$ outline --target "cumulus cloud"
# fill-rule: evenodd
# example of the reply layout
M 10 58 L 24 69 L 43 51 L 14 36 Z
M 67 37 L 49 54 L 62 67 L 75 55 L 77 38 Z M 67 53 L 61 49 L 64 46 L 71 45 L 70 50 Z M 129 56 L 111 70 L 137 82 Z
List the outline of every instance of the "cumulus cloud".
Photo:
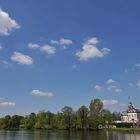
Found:
M 33 60 L 30 56 L 26 55 L 23 54 L 18 52 L 14 52 L 12 56 L 11 55 L 11 60 L 16 62 L 20 64 L 29 65 L 33 64 Z
M 52 40 L 51 40 L 50 43 L 53 44 L 57 44 L 58 46 L 59 42 L 60 41 Z
M 40 45 L 31 43 L 29 43 L 28 46 L 28 48 L 33 49 L 40 48 Z
M 96 91 L 101 91 L 103 87 L 99 85 L 95 85 L 95 87 L 94 87 Z
M 118 100 L 112 99 L 108 100 L 102 100 L 103 104 L 106 105 L 113 105 L 118 104 Z
M 102 48 L 101 51 L 103 54 L 103 55 L 107 55 L 111 50 L 107 48 Z
M 51 92 L 45 92 L 35 89 L 33 90 L 32 91 L 32 95 L 35 96 L 45 96 L 49 97 L 53 96 L 53 93 Z
M 112 80 L 114 79 L 109 79 L 105 82 L 108 84 L 112 84 L 116 82 L 117 81 Z
M 108 54 L 111 50 L 107 48 L 98 49 L 96 46 L 99 42 L 99 41 L 96 37 L 92 37 L 94 38 L 91 38 L 84 43 L 82 48 L 83 49 L 76 52 L 76 56 L 78 56 L 80 60 L 85 60 L 85 61 L 90 59 L 97 58 L 101 58 Z
M 33 49 L 39 49 L 41 51 L 46 53 L 47 54 L 51 55 L 56 53 L 56 48 L 52 46 L 45 44 L 46 45 L 42 45 L 30 43 L 28 44 L 28 48 Z M 53 43 L 53 40 L 52 41 Z
M 51 40 L 50 43 L 53 44 L 59 45 L 65 48 L 66 48 L 66 46 L 73 44 L 73 41 L 69 39 L 64 38 L 60 38 L 59 41 L 55 40 Z
M 8 107 L 12 106 L 16 106 L 16 103 L 14 102 L 0 102 L 0 106 L 3 107 L 7 107 L 10 106 Z
M 12 30 L 17 29 L 21 28 L 20 27 L 16 21 L 9 16 L 9 14 L 1 9 L 0 10 L 0 34 L 5 35 L 9 35 L 10 34 Z
M 73 40 L 62 38 L 59 40 L 60 44 L 60 45 L 64 46 L 66 45 L 70 45 L 74 42 L 71 41 Z
M 45 45 L 41 47 L 40 50 L 48 54 L 55 54 L 56 52 L 56 48 L 48 45 Z

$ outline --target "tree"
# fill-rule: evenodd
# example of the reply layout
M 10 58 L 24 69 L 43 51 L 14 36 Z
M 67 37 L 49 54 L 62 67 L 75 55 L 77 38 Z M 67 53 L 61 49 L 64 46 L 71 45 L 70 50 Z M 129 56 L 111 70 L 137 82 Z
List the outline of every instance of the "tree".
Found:
M 99 114 L 103 107 L 103 104 L 101 100 L 99 99 L 96 99 L 92 100 L 89 107 L 90 109 L 90 115 L 92 116 L 99 115 Z
M 101 100 L 99 99 L 95 99 L 93 100 L 92 100 L 89 107 L 90 111 L 90 128 L 94 128 L 98 129 L 98 127 L 100 123 L 101 120 L 100 115 L 99 117 L 101 111 L 103 107 L 103 104 Z
M 54 114 L 53 121 L 53 128 L 60 129 L 64 129 L 65 128 L 64 124 L 65 126 L 64 121 L 64 117 L 63 113 L 58 112 L 55 116 Z
M 31 114 L 25 117 L 23 121 L 24 125 L 25 128 L 28 129 L 33 129 L 36 121 L 36 114 L 35 113 L 31 113 Z
M 102 125 L 106 125 L 109 129 L 109 125 L 112 123 L 112 115 L 110 111 L 106 109 L 103 109 L 101 112 L 102 121 Z
M 68 106 L 64 106 L 66 107 L 62 108 L 62 112 L 64 116 L 64 123 L 65 129 L 68 129 L 68 131 L 71 127 L 71 119 L 73 112 L 74 112 L 72 108 Z
M 20 127 L 21 120 L 24 118 L 21 116 L 15 115 L 13 116 L 12 116 L 9 122 L 9 128 L 12 129 L 19 129 Z
M 77 114 L 78 127 L 81 129 L 86 129 L 87 127 L 87 125 L 88 121 L 87 123 L 88 119 L 88 115 L 89 111 L 87 107 L 86 106 L 82 106 L 78 109 Z
M 119 112 L 114 112 L 113 111 L 112 116 L 113 121 L 120 120 L 121 119 L 120 115 L 121 117 L 121 113 Z
M 46 113 L 47 115 L 47 113 L 43 111 L 42 111 L 38 113 L 37 116 L 35 126 L 36 129 L 46 128 L 45 127 L 47 123 Z
M 47 111 L 46 114 L 46 124 L 48 125 L 48 129 L 55 127 L 54 124 L 54 117 L 55 115 L 49 111 Z
M 5 116 L 5 117 L 0 119 L 0 129 L 9 129 L 10 127 L 10 121 L 11 117 L 12 116 L 9 115 Z

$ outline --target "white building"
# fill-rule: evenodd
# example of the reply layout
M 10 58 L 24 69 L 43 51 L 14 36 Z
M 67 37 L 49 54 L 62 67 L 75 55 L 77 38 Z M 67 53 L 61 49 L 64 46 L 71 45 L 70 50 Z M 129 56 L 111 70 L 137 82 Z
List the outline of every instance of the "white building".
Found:
M 126 111 L 122 112 L 121 116 L 121 120 L 122 122 L 131 123 L 140 124 L 140 110 L 134 108 L 131 102 L 130 102 L 128 106 L 128 109 Z

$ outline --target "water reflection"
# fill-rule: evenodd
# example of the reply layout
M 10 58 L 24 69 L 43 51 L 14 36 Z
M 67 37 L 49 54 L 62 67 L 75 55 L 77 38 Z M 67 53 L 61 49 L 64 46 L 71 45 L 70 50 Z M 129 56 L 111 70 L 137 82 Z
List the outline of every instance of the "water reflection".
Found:
M 43 130 L 27 131 L 23 130 L 21 131 L 0 131 L 0 140 L 140 140 L 140 133 L 136 132 L 135 133 L 121 132 L 103 131 L 75 131 L 47 131 Z
M 105 140 L 140 140 L 140 131 L 139 133 L 137 132 L 108 132 L 107 130 L 106 134 L 106 138 L 108 138 Z

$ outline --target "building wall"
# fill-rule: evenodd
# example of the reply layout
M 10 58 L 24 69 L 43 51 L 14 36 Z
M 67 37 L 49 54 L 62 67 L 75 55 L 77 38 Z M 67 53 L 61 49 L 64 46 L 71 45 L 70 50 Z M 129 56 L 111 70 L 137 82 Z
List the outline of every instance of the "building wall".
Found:
M 125 122 L 128 122 L 128 116 L 121 116 L 121 120 Z
M 131 122 L 137 122 L 138 121 L 137 117 L 137 113 L 128 113 L 128 121 Z
M 126 115 L 121 117 L 122 121 L 127 122 L 138 122 L 139 121 L 140 123 L 140 113 L 129 113 Z

